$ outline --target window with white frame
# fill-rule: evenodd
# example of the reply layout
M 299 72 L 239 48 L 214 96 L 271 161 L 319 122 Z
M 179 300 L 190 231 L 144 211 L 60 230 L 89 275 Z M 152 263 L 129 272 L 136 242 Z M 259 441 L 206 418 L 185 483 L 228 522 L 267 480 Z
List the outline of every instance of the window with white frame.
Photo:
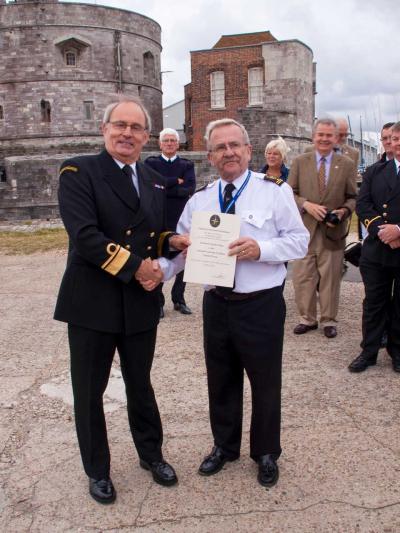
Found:
M 211 100 L 211 108 L 225 108 L 225 90 L 224 71 L 216 71 L 211 73 L 210 78 Z
M 248 101 L 249 105 L 261 105 L 263 102 L 263 68 L 261 67 L 248 68 Z

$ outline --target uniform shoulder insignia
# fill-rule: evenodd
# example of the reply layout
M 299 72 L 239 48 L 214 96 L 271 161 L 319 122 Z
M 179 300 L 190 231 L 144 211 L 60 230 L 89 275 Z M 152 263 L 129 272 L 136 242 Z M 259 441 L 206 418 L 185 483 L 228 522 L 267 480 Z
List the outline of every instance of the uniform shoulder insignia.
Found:
M 196 190 L 195 193 L 203 191 L 214 186 L 216 182 L 216 180 L 209 183 L 208 183 L 201 187 Z
M 60 176 L 63 172 L 67 171 L 78 172 L 78 167 L 70 165 L 63 167 L 60 170 Z
M 265 175 L 263 179 L 268 182 L 270 182 L 274 183 L 279 186 L 281 186 L 284 182 L 284 180 L 280 178 L 276 177 L 272 177 L 272 176 Z

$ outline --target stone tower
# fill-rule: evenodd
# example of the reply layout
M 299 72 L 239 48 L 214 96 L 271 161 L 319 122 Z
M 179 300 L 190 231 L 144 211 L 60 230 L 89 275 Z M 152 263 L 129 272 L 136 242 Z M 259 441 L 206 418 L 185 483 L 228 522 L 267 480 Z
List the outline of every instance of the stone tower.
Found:
M 32 184 L 33 177 L 26 175 L 26 157 L 31 156 L 42 161 L 55 154 L 96 151 L 101 145 L 100 125 L 104 108 L 119 94 L 140 96 L 152 116 L 154 137 L 162 128 L 162 98 L 160 74 L 161 28 L 154 20 L 134 12 L 91 4 L 58 2 L 58 0 L 17 0 L 8 3 L 0 0 L 0 219 L 8 218 L 7 211 L 14 219 L 18 211 L 21 219 L 46 215 L 45 203 L 56 205 L 56 177 L 43 177 L 47 172 L 43 163 L 41 183 Z M 34 193 L 29 198 L 29 190 Z

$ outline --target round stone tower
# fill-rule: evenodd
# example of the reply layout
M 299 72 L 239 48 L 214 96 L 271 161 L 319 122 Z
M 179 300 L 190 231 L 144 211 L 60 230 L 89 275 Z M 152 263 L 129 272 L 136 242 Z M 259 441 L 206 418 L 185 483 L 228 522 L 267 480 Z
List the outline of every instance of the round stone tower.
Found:
M 140 96 L 151 114 L 153 125 L 152 133 L 157 134 L 162 127 L 162 97 L 160 77 L 161 28 L 155 21 L 137 13 L 103 6 L 60 2 L 56 0 L 17 0 L 8 3 L 0 0 L 0 141 L 9 154 L 14 152 L 13 147 L 23 145 L 32 153 L 48 144 L 61 146 L 67 143 L 89 142 L 95 138 L 99 139 L 99 128 L 104 108 L 118 94 Z

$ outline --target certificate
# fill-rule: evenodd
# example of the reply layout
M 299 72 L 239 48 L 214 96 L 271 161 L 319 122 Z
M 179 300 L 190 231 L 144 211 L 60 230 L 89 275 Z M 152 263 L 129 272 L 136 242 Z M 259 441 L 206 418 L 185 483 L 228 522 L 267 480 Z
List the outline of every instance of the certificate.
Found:
M 240 217 L 236 215 L 210 212 L 195 211 L 192 216 L 191 231 L 190 235 L 191 243 L 188 250 L 185 266 L 184 277 L 185 282 L 199 283 L 209 285 L 216 285 L 226 287 L 233 287 L 236 263 L 236 256 L 228 256 L 229 244 L 240 237 Z

